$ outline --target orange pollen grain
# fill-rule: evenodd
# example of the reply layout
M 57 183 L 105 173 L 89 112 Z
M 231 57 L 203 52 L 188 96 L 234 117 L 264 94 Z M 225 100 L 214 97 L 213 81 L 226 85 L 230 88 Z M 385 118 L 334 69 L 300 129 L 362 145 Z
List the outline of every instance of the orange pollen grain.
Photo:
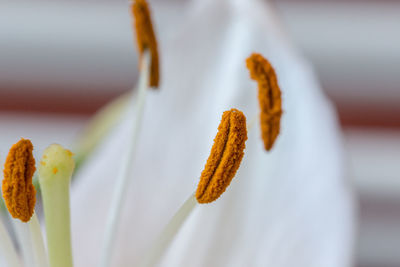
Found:
M 36 201 L 36 190 L 32 183 L 32 178 L 35 171 L 35 160 L 32 153 L 33 149 L 33 146 L 30 140 L 26 139 L 21 139 L 20 141 L 12 146 L 8 154 L 4 167 L 4 178 L 2 184 L 3 197 L 8 210 L 13 218 L 17 218 L 24 222 L 28 222 L 34 213 L 34 208 Z
M 140 54 L 141 59 L 146 48 L 150 50 L 151 57 L 150 76 L 150 86 L 154 88 L 159 87 L 159 59 L 157 46 L 157 42 L 154 31 L 152 23 L 151 18 L 149 7 L 146 0 L 134 0 L 131 10 L 133 16 L 135 21 L 136 37 L 138 47 Z
M 59 170 L 55 167 L 54 167 L 52 172 L 54 173 L 52 174 L 56 174 L 58 171 Z
M 235 175 L 240 165 L 242 159 L 244 155 L 245 143 L 247 139 L 246 118 L 242 112 L 236 109 L 232 109 L 223 113 L 221 121 L 208 159 L 204 169 L 201 174 L 200 180 L 196 192 L 196 198 L 199 203 L 209 203 L 214 201 L 219 198 L 221 194 L 225 192 L 226 189 Z
M 73 155 L 74 157 L 74 153 L 67 149 L 66 150 L 67 154 L 72 157 Z
M 280 125 L 282 110 L 281 91 L 278 84 L 276 74 L 274 69 L 271 65 L 269 61 L 265 59 L 261 54 L 253 53 L 246 61 L 246 65 L 250 72 L 250 77 L 258 83 L 258 94 L 259 104 L 261 112 L 260 113 L 261 135 L 264 143 L 264 147 L 267 151 L 271 150 L 280 131 Z

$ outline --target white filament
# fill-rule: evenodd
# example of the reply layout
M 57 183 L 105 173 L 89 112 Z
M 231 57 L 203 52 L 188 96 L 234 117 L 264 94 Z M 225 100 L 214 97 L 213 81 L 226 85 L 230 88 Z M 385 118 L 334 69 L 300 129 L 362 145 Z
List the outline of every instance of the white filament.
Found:
M 128 141 L 126 155 L 122 158 L 121 170 L 118 177 L 111 201 L 110 212 L 107 219 L 104 241 L 100 264 L 101 267 L 109 267 L 111 262 L 117 227 L 123 205 L 126 197 L 128 185 L 131 179 L 132 169 L 133 164 L 132 163 L 134 159 L 139 135 L 147 91 L 149 87 L 149 83 L 150 65 L 151 57 L 149 52 L 145 51 L 142 58 L 142 63 L 138 86 L 138 94 L 136 98 L 133 93 L 128 110 L 127 118 L 131 118 L 131 130 L 130 128 L 131 137 Z

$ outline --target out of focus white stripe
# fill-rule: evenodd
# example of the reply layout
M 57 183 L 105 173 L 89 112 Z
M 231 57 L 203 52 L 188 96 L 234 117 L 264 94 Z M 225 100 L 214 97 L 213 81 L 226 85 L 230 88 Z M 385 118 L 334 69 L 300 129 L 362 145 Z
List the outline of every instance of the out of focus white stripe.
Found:
M 96 91 L 122 91 L 130 88 L 136 78 L 136 55 L 127 1 L 96 2 L 64 1 L 55 2 L 45 1 L 24 1 L 1 1 L 0 9 L 0 88 L 20 87 L 25 88 L 50 88 L 55 91 L 59 86 L 80 92 L 83 88 Z M 368 102 L 395 106 L 400 100 L 400 63 L 400 15 L 400 3 L 333 3 L 306 3 L 292 2 L 279 5 L 283 20 L 294 40 L 313 62 L 326 88 L 335 88 L 328 92 L 337 100 L 353 103 Z M 183 3 L 174 1 L 156 1 L 152 4 L 157 33 L 162 41 L 170 32 L 176 20 L 184 18 Z
M 355 185 L 360 193 L 378 197 L 384 197 L 388 198 L 393 197 L 400 199 L 400 131 L 396 131 L 363 129 L 350 129 L 345 132 L 346 147 L 348 154 L 348 160 L 350 175 L 353 180 Z

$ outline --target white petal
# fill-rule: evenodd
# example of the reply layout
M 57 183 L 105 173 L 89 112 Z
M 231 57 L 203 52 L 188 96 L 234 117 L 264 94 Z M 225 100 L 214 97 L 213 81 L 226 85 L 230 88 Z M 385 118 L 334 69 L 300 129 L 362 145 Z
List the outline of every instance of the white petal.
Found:
M 258 114 L 257 90 L 245 66 L 245 59 L 255 50 L 267 57 L 275 67 L 283 94 L 283 107 L 282 132 L 270 154 L 263 150 L 258 125 L 250 132 L 244 159 L 236 177 L 224 195 L 215 203 L 198 207 L 184 226 L 165 257 L 162 266 L 316 266 L 349 266 L 351 252 L 353 224 L 352 200 L 348 185 L 344 178 L 343 158 L 339 132 L 334 111 L 330 103 L 322 93 L 311 69 L 293 50 L 280 30 L 270 7 L 259 1 L 203 0 L 196 2 L 189 20 L 184 22 L 176 37 L 169 40 L 161 40 L 162 85 L 159 91 L 150 93 L 146 107 L 142 132 L 128 197 L 119 229 L 114 266 L 133 266 L 139 262 L 143 254 L 168 220 L 195 188 L 211 147 L 222 112 L 233 107 L 243 111 L 249 119 Z M 75 258 L 77 266 L 94 266 L 100 252 L 106 213 L 124 144 L 128 136 L 126 123 L 122 123 L 98 150 L 96 154 L 80 174 L 72 198 L 72 206 Z

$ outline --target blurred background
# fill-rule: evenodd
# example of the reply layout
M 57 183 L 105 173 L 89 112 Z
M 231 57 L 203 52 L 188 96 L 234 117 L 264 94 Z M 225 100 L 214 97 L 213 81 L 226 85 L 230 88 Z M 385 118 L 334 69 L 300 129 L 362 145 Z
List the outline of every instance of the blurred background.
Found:
M 295 44 L 314 65 L 326 93 L 336 105 L 343 131 L 350 178 L 358 194 L 360 211 L 356 255 L 357 267 L 400 267 L 400 4 L 399 0 L 384 1 L 378 0 L 275 0 L 275 4 L 285 26 Z M 56 142 L 69 146 L 75 139 L 89 119 L 99 108 L 116 96 L 130 89 L 136 78 L 136 56 L 126 1 L 34 0 L 12 1 L 0 0 L 0 161 L 4 162 L 9 147 L 21 137 L 30 137 L 37 148 L 37 154 L 50 143 Z M 164 23 L 179 19 L 186 0 L 152 1 L 155 20 Z M 167 30 L 157 34 L 168 35 Z

